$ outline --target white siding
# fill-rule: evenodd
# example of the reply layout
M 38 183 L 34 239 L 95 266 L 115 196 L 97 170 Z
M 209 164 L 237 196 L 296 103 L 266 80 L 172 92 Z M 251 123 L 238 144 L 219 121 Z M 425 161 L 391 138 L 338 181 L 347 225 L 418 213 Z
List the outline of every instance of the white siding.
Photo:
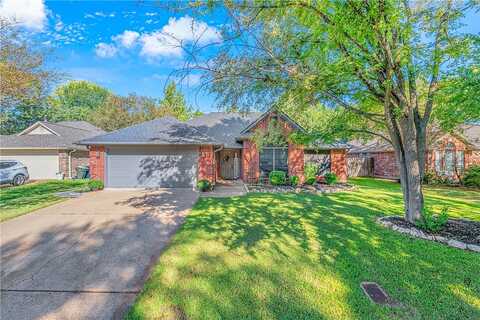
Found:
M 106 187 L 191 187 L 195 186 L 196 181 L 198 157 L 198 148 L 186 146 L 138 146 L 134 147 L 111 147 L 107 149 L 106 160 Z
M 27 149 L 25 150 L 0 150 L 0 160 L 17 160 L 21 162 L 26 166 L 30 176 L 30 179 L 56 179 L 56 174 L 59 170 L 59 165 L 58 150 L 39 150 Z

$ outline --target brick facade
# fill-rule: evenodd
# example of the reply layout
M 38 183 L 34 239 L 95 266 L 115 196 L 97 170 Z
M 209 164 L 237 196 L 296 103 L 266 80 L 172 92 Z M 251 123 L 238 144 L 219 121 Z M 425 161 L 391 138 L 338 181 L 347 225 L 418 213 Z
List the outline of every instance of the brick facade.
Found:
M 59 172 L 63 173 L 64 178 L 72 178 L 76 177 L 76 168 L 79 166 L 89 166 L 89 151 L 76 151 L 72 152 L 68 150 L 58 150 L 59 164 Z M 69 154 L 70 152 L 71 166 L 72 171 L 70 176 Z
M 399 177 L 399 166 L 395 156 L 394 152 L 378 152 L 373 154 L 372 153 L 374 171 L 373 169 L 373 175 L 379 177 L 394 178 Z
M 198 180 L 202 180 L 204 179 L 209 181 L 213 184 L 216 180 L 216 168 L 215 161 L 214 150 L 212 145 L 208 145 L 204 146 L 200 146 L 199 150 L 198 167 Z
M 90 177 L 93 179 L 97 179 L 105 182 L 105 146 L 90 146 L 89 155 L 89 159 Z
M 260 176 L 259 161 L 259 153 L 255 144 L 255 143 L 249 140 L 245 140 L 243 143 L 242 156 L 242 181 L 249 183 L 257 182 Z
M 473 165 L 480 165 L 480 150 L 471 150 L 462 140 L 450 135 L 445 135 L 436 142 L 426 154 L 426 161 L 425 166 L 427 171 L 436 171 L 435 162 L 436 152 L 438 151 L 442 154 L 444 154 L 446 148 L 453 146 L 455 151 L 464 151 L 464 165 L 465 169 Z M 373 158 L 374 166 L 374 170 L 373 175 L 375 176 L 389 178 L 399 178 L 399 166 L 393 151 L 385 151 L 383 152 L 369 152 L 361 156 L 369 158 L 367 157 Z M 348 157 L 358 157 L 358 154 L 352 154 Z M 445 165 L 442 162 L 441 166 Z
M 303 147 L 290 143 L 288 147 L 288 172 L 289 176 L 297 176 L 300 178 L 300 182 L 303 183 L 304 181 L 304 151 Z
M 330 152 L 330 159 L 331 165 L 330 170 L 331 172 L 336 174 L 339 182 L 346 182 L 347 180 L 347 171 L 346 150 L 344 149 L 332 149 Z

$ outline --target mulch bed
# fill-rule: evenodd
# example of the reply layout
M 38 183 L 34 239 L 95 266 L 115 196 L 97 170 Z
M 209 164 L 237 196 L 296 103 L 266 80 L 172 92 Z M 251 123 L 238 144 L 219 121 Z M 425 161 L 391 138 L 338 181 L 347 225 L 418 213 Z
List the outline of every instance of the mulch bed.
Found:
M 352 185 L 346 184 L 340 184 L 330 185 L 318 183 L 314 185 L 305 185 L 294 187 L 286 185 L 275 186 L 268 184 L 251 184 L 247 186 L 249 192 L 255 192 L 278 193 L 296 192 L 325 193 L 331 193 L 345 191 L 350 191 L 356 188 Z
M 425 234 L 435 236 L 440 236 L 448 239 L 452 239 L 463 242 L 469 244 L 480 245 L 480 222 L 473 221 L 460 219 L 449 219 L 448 221 L 442 230 L 435 234 L 422 230 Z M 408 228 L 414 228 L 419 229 L 413 224 L 407 221 L 400 217 L 396 216 L 382 218 L 386 221 L 389 221 L 395 225 L 399 227 Z

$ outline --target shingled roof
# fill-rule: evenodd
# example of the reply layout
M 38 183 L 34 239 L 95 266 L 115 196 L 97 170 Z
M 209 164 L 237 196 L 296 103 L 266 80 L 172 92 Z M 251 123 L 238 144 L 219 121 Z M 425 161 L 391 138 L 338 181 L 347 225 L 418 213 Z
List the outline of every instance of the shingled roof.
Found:
M 87 145 L 108 145 L 117 144 L 126 145 L 130 144 L 141 145 L 163 145 L 172 144 L 195 145 L 220 145 L 221 143 L 213 138 L 205 135 L 195 128 L 186 123 L 180 121 L 172 117 L 163 117 L 121 129 L 108 133 L 79 141 L 78 144 Z
M 193 119 L 187 122 L 189 124 L 204 134 L 213 138 L 223 144 L 225 148 L 242 148 L 242 144 L 237 141 L 240 136 L 242 131 L 257 119 L 262 114 L 257 112 L 245 113 L 212 112 Z
M 37 149 L 41 148 L 46 149 L 66 149 L 87 150 L 85 146 L 80 146 L 75 144 L 76 141 L 98 135 L 104 133 L 104 131 L 84 121 L 73 121 L 54 123 L 43 121 L 41 121 L 34 124 L 20 133 L 12 135 L 6 135 L 0 136 L 0 148 L 5 149 L 28 149 L 33 148 Z M 28 134 L 32 131 L 40 126 L 44 128 L 52 134 Z

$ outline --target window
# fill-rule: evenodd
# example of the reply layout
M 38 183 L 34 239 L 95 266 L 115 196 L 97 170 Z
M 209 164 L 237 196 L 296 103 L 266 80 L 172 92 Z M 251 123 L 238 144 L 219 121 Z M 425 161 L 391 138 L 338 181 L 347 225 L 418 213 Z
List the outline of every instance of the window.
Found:
M 15 162 L 0 162 L 0 169 L 6 169 L 12 167 L 17 163 Z
M 260 152 L 260 168 L 261 174 L 265 176 L 269 174 L 272 170 L 278 170 L 288 172 L 288 148 L 278 147 L 264 147 Z
M 453 176 L 457 174 L 462 173 L 464 169 L 464 150 L 456 150 L 456 146 L 452 143 L 448 143 L 443 151 L 435 151 L 435 170 L 438 174 L 442 175 Z

